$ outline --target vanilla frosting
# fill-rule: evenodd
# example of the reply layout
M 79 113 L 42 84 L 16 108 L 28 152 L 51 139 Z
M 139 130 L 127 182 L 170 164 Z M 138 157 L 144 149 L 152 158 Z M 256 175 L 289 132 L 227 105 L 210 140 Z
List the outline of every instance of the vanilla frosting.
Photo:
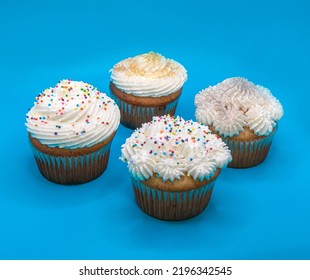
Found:
M 216 169 L 225 167 L 231 160 L 231 154 L 225 143 L 218 137 L 210 132 L 207 126 L 191 121 L 186 121 L 180 117 L 172 117 L 167 115 L 159 117 L 153 117 L 152 121 L 142 125 L 142 127 L 135 130 L 122 146 L 121 151 L 121 160 L 127 163 L 131 175 L 135 178 L 141 180 L 145 180 L 155 175 L 161 177 L 163 181 L 179 179 L 183 176 L 190 176 L 201 181 L 210 178 L 214 173 Z
M 80 81 L 62 80 L 53 88 L 49 88 L 45 90 L 36 97 L 36 101 L 33 106 L 26 115 L 26 126 L 32 137 L 36 138 L 43 144 L 53 147 L 65 148 L 72 149 L 92 146 L 106 139 L 114 133 L 118 127 L 120 122 L 120 111 L 114 101 L 105 94 L 100 92 L 92 85 Z
M 230 137 L 238 134 L 243 131 L 245 126 L 249 127 L 257 135 L 267 135 L 271 133 L 279 120 L 283 115 L 283 109 L 280 103 L 271 93 L 268 89 L 258 85 L 256 85 L 244 78 L 238 77 L 229 78 L 214 86 L 211 86 L 199 92 L 195 98 L 196 111 L 195 113 L 196 119 L 206 125 L 213 126 L 217 132 L 225 137 Z
M 114 85 L 126 93 L 137 96 L 154 97 L 166 96 L 179 90 L 183 85 L 187 79 L 187 73 L 184 67 L 179 63 L 171 59 L 168 59 L 161 55 L 150 51 L 149 53 L 138 55 L 132 58 L 128 58 L 117 63 L 111 70 L 111 80 Z

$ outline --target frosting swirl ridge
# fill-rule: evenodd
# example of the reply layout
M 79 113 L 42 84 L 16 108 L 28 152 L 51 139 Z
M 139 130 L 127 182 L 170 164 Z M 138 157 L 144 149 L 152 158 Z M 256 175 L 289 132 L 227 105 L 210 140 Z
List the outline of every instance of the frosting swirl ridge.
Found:
M 191 121 L 186 121 L 180 117 L 172 117 L 167 115 L 159 117 L 153 117 L 152 121 L 135 130 L 122 146 L 120 159 L 127 163 L 130 172 L 133 177 L 141 180 L 145 180 L 155 175 L 163 179 L 163 181 L 179 179 L 183 176 L 192 176 L 195 181 L 197 179 L 202 181 L 211 177 L 217 168 L 224 168 L 231 160 L 231 155 L 229 149 L 223 141 L 210 132 L 207 126 Z
M 111 81 L 115 86 L 125 92 L 136 96 L 155 97 L 166 96 L 179 90 L 183 85 L 187 79 L 187 73 L 185 68 L 179 63 L 171 59 L 168 59 L 158 53 L 152 52 L 143 54 L 123 60 L 117 63 L 111 70 Z
M 26 126 L 31 136 L 37 139 L 43 144 L 53 147 L 72 149 L 92 146 L 106 139 L 114 133 L 118 127 L 120 122 L 120 111 L 114 101 L 105 94 L 100 92 L 92 85 L 80 81 L 62 80 L 53 88 L 46 89 L 36 97 L 36 101 L 33 106 L 26 115 Z
M 196 95 L 195 100 L 196 110 L 195 115 L 198 121 L 206 125 L 213 126 L 217 132 L 225 137 L 231 137 L 238 134 L 243 131 L 246 125 L 257 135 L 261 136 L 270 134 L 276 125 L 276 122 L 280 120 L 283 115 L 283 109 L 280 103 L 271 93 L 268 89 L 258 85 L 256 85 L 244 78 L 238 77 L 229 78 L 214 86 L 211 86 L 201 91 Z

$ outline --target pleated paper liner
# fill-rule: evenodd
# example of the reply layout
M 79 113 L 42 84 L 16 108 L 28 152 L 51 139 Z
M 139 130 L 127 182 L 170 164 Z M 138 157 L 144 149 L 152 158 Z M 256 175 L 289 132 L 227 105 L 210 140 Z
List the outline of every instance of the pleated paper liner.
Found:
M 226 138 L 222 138 L 227 145 L 231 151 L 232 157 L 232 161 L 228 165 L 229 167 L 238 168 L 244 168 L 256 166 L 265 160 L 267 156 L 277 129 L 276 128 L 268 135 L 255 140 L 244 141 L 232 140 Z
M 135 197 L 137 204 L 142 211 L 155 218 L 163 220 L 184 220 L 199 215 L 207 206 L 210 200 L 215 183 L 216 180 L 220 172 L 218 171 L 215 175 L 208 180 L 206 180 L 198 187 L 191 188 L 180 191 L 158 189 L 147 185 L 143 182 L 132 177 L 132 183 Z
M 143 107 L 129 104 L 123 101 L 113 97 L 120 109 L 121 115 L 121 123 L 125 126 L 132 129 L 139 127 L 144 123 L 151 121 L 153 116 L 160 116 L 169 114 L 174 116 L 176 108 L 178 102 L 178 98 L 173 102 L 163 106 L 159 107 Z
M 167 96 L 159 97 L 142 97 L 130 95 L 123 92 L 117 88 L 111 83 L 110 86 L 111 92 L 111 96 L 119 107 L 121 114 L 121 123 L 125 126 L 132 129 L 139 127 L 144 123 L 151 121 L 153 116 L 161 116 L 169 114 L 174 116 L 176 109 L 182 89 L 178 90 L 178 91 Z
M 31 145 L 38 168 L 42 175 L 49 180 L 56 183 L 68 185 L 86 183 L 98 177 L 106 170 L 108 163 L 110 151 L 110 147 L 115 134 L 114 132 L 109 138 L 93 146 L 76 149 L 70 149 L 52 148 L 42 144 L 36 139 L 29 136 Z

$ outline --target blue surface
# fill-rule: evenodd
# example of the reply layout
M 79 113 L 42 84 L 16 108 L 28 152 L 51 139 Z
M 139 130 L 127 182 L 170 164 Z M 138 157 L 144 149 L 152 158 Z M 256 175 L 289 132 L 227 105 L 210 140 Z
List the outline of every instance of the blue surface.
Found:
M 0 239 L 0 259 L 310 259 L 310 217 L 309 152 L 310 127 L 309 114 L 309 67 L 310 63 L 309 14 L 310 9 L 307 1 L 166 1 L 88 1 L 50 1 L 2 1 L 0 5 L 1 125 L 1 134 Z M 113 142 L 108 170 L 99 178 L 87 184 L 69 187 L 51 183 L 40 176 L 27 140 L 25 114 L 39 92 L 64 78 L 87 81 L 108 93 L 109 71 L 118 60 L 151 50 L 156 51 L 180 62 L 187 68 L 189 76 L 176 113 L 187 119 L 194 118 L 194 96 L 199 90 L 233 76 L 243 76 L 270 89 L 283 105 L 285 113 L 267 159 L 263 164 L 251 169 L 225 169 L 218 180 L 208 208 L 198 217 L 180 222 L 166 222 L 151 218 L 140 211 L 135 203 L 126 165 L 119 160 L 121 145 L 132 132 L 121 126 Z

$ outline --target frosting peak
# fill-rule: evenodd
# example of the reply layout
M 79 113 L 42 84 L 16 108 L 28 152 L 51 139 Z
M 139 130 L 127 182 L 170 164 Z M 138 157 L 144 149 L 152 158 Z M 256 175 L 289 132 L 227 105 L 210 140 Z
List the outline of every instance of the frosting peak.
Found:
M 258 135 L 268 135 L 276 125 L 276 123 L 283 115 L 283 109 L 279 101 L 271 94 L 269 90 L 261 86 L 256 85 L 244 78 L 238 77 L 229 78 L 218 84 L 207 88 L 199 92 L 195 97 L 196 113 L 195 113 L 197 120 L 207 125 L 213 126 L 217 132 L 225 137 L 230 137 L 238 134 L 247 126 Z
M 121 159 L 127 163 L 130 172 L 133 177 L 141 180 L 145 180 L 154 175 L 158 176 L 165 181 L 170 180 L 179 179 L 183 176 L 191 176 L 195 179 L 204 180 L 212 176 L 217 168 L 224 168 L 231 160 L 230 152 L 224 142 L 209 131 L 208 127 L 192 121 L 186 121 L 180 117 L 172 117 L 167 115 L 160 117 L 153 117 L 151 122 L 143 124 L 142 127 L 135 130 L 122 146 L 122 152 Z
M 187 79 L 187 74 L 185 68 L 180 64 L 172 59 L 168 59 L 158 53 L 152 52 L 139 55 L 132 58 L 128 58 L 117 63 L 111 70 L 111 81 L 120 89 L 129 94 L 140 96 L 150 96 L 155 97 L 168 95 L 179 90 Z
M 133 58 L 129 58 L 115 65 L 114 70 L 122 72 L 128 76 L 143 76 L 151 78 L 162 78 L 165 76 L 170 77 L 176 75 L 175 68 L 171 60 L 169 60 L 158 54 L 154 52 L 150 52 Z
M 53 88 L 46 89 L 36 97 L 36 101 L 33 106 L 26 115 L 26 123 L 27 129 L 33 137 L 37 139 L 43 144 L 53 147 L 66 148 L 70 149 L 88 147 L 98 143 L 106 139 L 116 131 L 120 121 L 120 113 L 118 108 L 114 101 L 103 93 L 99 92 L 95 87 L 87 83 L 69 80 L 62 80 Z
M 218 84 L 219 87 L 222 87 L 222 90 L 227 91 L 231 91 L 232 93 L 241 92 L 245 94 L 253 94 L 256 90 L 256 86 L 251 82 L 244 78 L 240 77 L 236 77 L 234 78 L 228 78 L 224 80 L 221 84 Z

